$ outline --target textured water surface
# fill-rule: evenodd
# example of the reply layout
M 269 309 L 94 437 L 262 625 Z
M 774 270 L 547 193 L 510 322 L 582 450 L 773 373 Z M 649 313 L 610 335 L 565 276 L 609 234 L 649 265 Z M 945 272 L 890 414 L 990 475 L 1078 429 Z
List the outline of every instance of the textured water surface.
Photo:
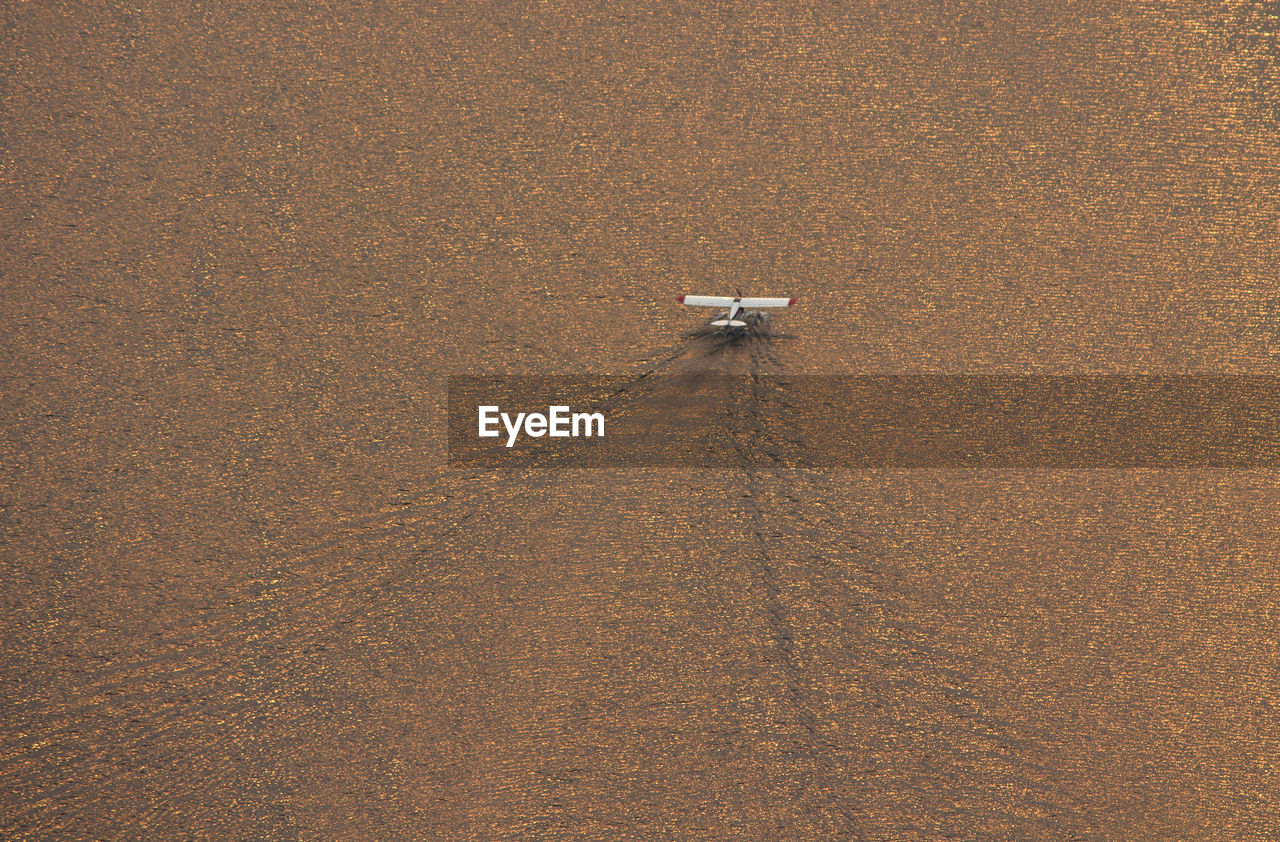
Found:
M 1280 136 L 1275 3 L 1037 3 L 675 4 L 153 3 L 13 3 L 0 10 L 0 249 L 1 589 L 0 832 L 8 838 L 1148 838 L 1263 839 L 1279 837 L 1280 485 L 1273 470 L 815 469 L 761 457 L 786 407 L 752 386 L 711 405 L 724 432 L 719 466 L 509 470 L 446 464 L 446 376 L 481 372 L 620 376 L 944 374 L 1277 373 L 1280 361 Z M 765 339 L 712 348 L 686 333 L 700 322 L 672 296 L 735 291 L 799 297 Z

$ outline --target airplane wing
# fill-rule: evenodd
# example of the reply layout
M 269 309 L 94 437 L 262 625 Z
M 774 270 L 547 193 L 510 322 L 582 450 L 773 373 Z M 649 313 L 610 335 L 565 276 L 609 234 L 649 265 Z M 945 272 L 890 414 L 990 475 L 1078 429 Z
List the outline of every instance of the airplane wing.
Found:
M 714 296 L 682 295 L 677 297 L 677 301 L 688 306 L 719 307 L 728 307 L 734 303 L 733 297 Z
M 742 298 L 740 302 L 741 306 L 745 309 L 787 307 L 796 304 L 796 298 Z

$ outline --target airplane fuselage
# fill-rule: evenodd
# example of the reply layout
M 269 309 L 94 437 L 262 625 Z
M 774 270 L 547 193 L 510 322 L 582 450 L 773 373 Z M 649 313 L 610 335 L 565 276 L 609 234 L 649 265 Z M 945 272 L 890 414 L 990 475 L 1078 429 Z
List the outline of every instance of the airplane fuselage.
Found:
M 749 310 L 742 305 L 740 298 L 735 298 L 727 310 L 722 311 L 712 320 L 710 324 L 726 335 L 737 336 L 744 334 L 748 329 L 759 323 L 761 315 L 759 311 Z

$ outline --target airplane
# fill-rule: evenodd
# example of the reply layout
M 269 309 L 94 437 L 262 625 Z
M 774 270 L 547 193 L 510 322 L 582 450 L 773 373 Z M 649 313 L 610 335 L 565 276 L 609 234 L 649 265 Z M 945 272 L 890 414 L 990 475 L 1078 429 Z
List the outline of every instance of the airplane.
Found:
M 718 332 L 733 338 L 741 337 L 748 329 L 758 325 L 768 327 L 770 314 L 759 312 L 765 308 L 776 308 L 793 306 L 796 302 L 795 298 L 744 297 L 681 295 L 676 298 L 679 303 L 689 306 L 725 308 L 710 322 L 710 326 L 717 328 Z

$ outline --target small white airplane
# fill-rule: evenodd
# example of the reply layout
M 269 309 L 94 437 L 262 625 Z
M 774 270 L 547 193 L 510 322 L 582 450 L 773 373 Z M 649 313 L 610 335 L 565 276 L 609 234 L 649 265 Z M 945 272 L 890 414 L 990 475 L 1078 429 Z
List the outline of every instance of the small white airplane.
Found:
M 767 327 L 771 316 L 761 309 L 788 307 L 796 303 L 796 298 L 762 297 L 742 297 L 682 295 L 677 297 L 678 302 L 688 306 L 711 307 L 723 308 L 710 323 L 711 327 L 717 328 L 719 332 L 732 337 L 742 336 L 749 328 L 759 325 Z

